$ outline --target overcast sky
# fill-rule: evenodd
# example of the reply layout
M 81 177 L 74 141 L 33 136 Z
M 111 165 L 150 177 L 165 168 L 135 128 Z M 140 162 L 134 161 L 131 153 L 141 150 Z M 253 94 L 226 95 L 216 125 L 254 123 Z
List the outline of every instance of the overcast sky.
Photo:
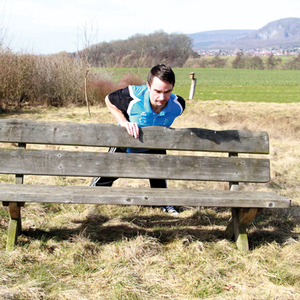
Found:
M 93 35 L 92 44 L 104 41 L 109 42 L 113 40 L 126 39 L 135 34 L 149 34 L 158 30 L 163 30 L 168 33 L 193 33 L 212 30 L 233 29 L 259 29 L 268 23 L 282 18 L 295 17 L 300 17 L 300 0 L 252 0 L 248 1 L 234 0 L 146 0 L 23 0 L 0 0 L 0 28 L 4 26 L 8 31 L 8 35 L 13 50 L 31 52 L 38 54 L 48 54 L 63 51 L 71 52 L 81 49 L 84 39 L 79 38 L 83 28 L 87 28 L 90 37 L 91 26 Z

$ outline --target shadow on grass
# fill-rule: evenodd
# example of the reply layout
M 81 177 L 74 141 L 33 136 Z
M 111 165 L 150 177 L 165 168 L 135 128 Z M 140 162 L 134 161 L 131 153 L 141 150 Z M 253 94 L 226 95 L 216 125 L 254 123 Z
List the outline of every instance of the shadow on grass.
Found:
M 203 241 L 214 241 L 224 239 L 224 232 L 218 228 L 214 230 L 214 226 L 219 227 L 227 222 L 229 218 L 217 218 L 212 215 L 204 218 L 195 213 L 194 215 L 185 218 L 160 214 L 148 216 L 142 215 L 134 215 L 126 217 L 120 219 L 117 224 L 110 224 L 109 221 L 113 219 L 97 214 L 92 214 L 81 220 L 73 220 L 73 224 L 80 224 L 75 228 L 65 228 L 51 229 L 46 231 L 34 228 L 22 231 L 23 235 L 30 239 L 38 239 L 46 241 L 52 239 L 58 241 L 65 240 L 69 240 L 76 235 L 83 235 L 96 242 L 107 243 L 120 241 L 126 238 L 133 238 L 139 235 L 145 235 L 154 237 L 163 244 L 172 242 L 173 240 L 191 236 L 195 239 Z
M 0 111 L 0 119 L 2 119 L 16 115 L 21 116 L 27 114 L 39 114 L 40 112 L 40 110 L 35 108 L 19 108 L 21 109 L 4 110 Z
M 264 210 L 263 213 L 257 215 L 255 219 L 249 224 L 256 229 L 251 231 L 248 235 L 250 250 L 260 246 L 274 242 L 275 242 L 281 245 L 288 243 L 292 239 L 296 240 L 300 240 L 300 233 L 295 232 L 295 228 L 300 225 L 300 206 L 294 206 L 289 209 L 284 209 Z
M 91 214 L 83 220 L 73 220 L 74 224 L 80 225 L 73 229 L 67 228 L 51 229 L 47 231 L 36 229 L 32 229 L 21 232 L 29 239 L 37 239 L 46 241 L 52 239 L 57 241 L 70 240 L 77 235 L 84 235 L 92 241 L 100 243 L 107 243 L 120 241 L 126 238 L 134 238 L 139 235 L 145 235 L 155 237 L 161 244 L 167 244 L 172 242 L 177 239 L 185 239 L 191 237 L 195 240 L 210 242 L 216 242 L 225 238 L 225 230 L 228 223 L 228 217 L 221 217 L 215 214 L 203 213 L 196 211 L 193 215 L 186 218 L 159 214 L 150 216 L 140 215 L 134 215 L 125 217 L 120 219 L 117 224 L 110 224 L 110 218 L 106 216 L 97 214 Z M 271 210 L 266 210 L 266 212 L 258 215 L 254 221 L 249 224 L 249 243 L 250 249 L 254 249 L 263 245 L 275 242 L 282 245 L 286 243 L 291 239 L 300 240 L 300 235 L 293 232 L 294 228 L 299 224 L 299 217 L 290 215 L 289 213 L 283 213 L 279 210 L 272 213 Z

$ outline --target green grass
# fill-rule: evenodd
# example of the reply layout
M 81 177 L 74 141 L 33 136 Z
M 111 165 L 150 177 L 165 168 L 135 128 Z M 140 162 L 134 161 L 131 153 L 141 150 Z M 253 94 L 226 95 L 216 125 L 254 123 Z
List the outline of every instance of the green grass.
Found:
M 176 77 L 177 85 L 180 86 L 191 85 L 191 80 L 189 77 L 190 72 L 195 72 L 195 77 L 197 80 L 197 85 L 204 86 L 274 86 L 290 86 L 299 85 L 300 79 L 300 71 L 271 70 L 256 70 L 234 69 L 181 69 L 174 69 Z
M 233 69 L 209 69 L 175 68 L 176 82 L 174 92 L 187 99 L 189 98 L 191 80 L 189 76 L 191 72 L 195 72 L 195 77 L 197 81 L 194 99 L 199 100 L 229 100 L 245 102 L 266 102 L 287 103 L 300 102 L 300 71 L 274 70 L 255 70 Z M 107 70 L 117 82 L 124 74 L 129 72 L 140 75 L 146 82 L 147 76 L 149 69 L 136 69 L 115 68 Z
M 190 75 L 191 72 L 195 72 L 195 77 L 197 80 L 197 85 L 202 86 L 280 86 L 299 86 L 300 80 L 300 71 L 280 70 L 254 70 L 234 69 L 190 68 L 173 68 L 176 78 L 176 86 L 190 86 L 191 82 Z M 124 74 L 128 73 L 140 74 L 142 78 L 146 81 L 148 73 L 150 69 L 146 68 L 139 69 L 133 68 L 108 68 L 106 69 L 117 82 Z
M 197 85 L 196 87 L 194 99 L 205 101 L 208 100 L 220 100 L 224 101 L 229 100 L 244 102 L 268 102 L 285 103 L 300 102 L 300 86 L 201 86 Z M 190 87 L 180 86 L 174 87 L 174 92 L 179 95 L 186 99 L 189 99 Z

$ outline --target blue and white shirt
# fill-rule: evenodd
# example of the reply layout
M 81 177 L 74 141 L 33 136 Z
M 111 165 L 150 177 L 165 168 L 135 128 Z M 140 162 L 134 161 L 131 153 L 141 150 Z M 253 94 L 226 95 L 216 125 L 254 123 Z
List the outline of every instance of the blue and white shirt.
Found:
M 185 101 L 183 98 L 172 93 L 167 104 L 160 113 L 156 113 L 152 110 L 150 102 L 150 92 L 147 85 L 137 86 L 131 85 L 126 88 L 118 90 L 112 93 L 108 96 L 111 103 L 121 110 L 125 116 L 130 122 L 137 123 L 139 127 L 154 126 L 161 126 L 170 127 L 174 121 L 176 117 L 180 116 L 183 112 L 185 108 Z

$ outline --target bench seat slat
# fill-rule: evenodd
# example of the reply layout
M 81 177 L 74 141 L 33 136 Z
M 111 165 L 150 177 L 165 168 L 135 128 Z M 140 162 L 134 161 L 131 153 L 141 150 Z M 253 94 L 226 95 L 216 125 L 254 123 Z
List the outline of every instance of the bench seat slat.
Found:
M 83 124 L 68 122 L 45 122 L 17 119 L 5 119 L 0 121 L 0 142 L 39 144 L 66 145 L 106 147 L 142 148 L 193 151 L 228 152 L 243 153 L 269 153 L 269 138 L 267 132 L 261 131 L 257 132 L 240 130 L 229 130 L 219 131 L 197 128 L 191 128 L 177 129 L 162 127 L 145 127 L 140 129 L 140 139 L 135 139 L 128 135 L 125 128 L 111 124 Z
M 264 159 L 229 157 L 182 156 L 176 155 L 162 155 L 140 154 L 120 153 L 88 152 L 49 150 L 34 150 L 24 149 L 4 150 L 0 150 L 0 172 L 7 174 L 42 175 L 73 176 L 85 176 L 89 177 L 98 176 L 132 178 L 156 178 L 180 180 L 225 181 L 254 182 L 268 182 L 270 179 L 270 165 L 268 159 Z
M 54 186 L 32 185 L 16 185 L 2 184 L 0 191 L 0 201 L 15 202 L 39 202 L 43 203 L 52 202 L 60 203 L 95 204 L 110 204 L 133 205 L 148 205 L 152 206 L 167 205 L 174 205 L 229 207 L 278 208 L 287 208 L 291 206 L 291 200 L 271 192 L 249 191 L 202 190 L 188 189 L 159 189 L 119 187 L 100 187 L 78 186 Z

